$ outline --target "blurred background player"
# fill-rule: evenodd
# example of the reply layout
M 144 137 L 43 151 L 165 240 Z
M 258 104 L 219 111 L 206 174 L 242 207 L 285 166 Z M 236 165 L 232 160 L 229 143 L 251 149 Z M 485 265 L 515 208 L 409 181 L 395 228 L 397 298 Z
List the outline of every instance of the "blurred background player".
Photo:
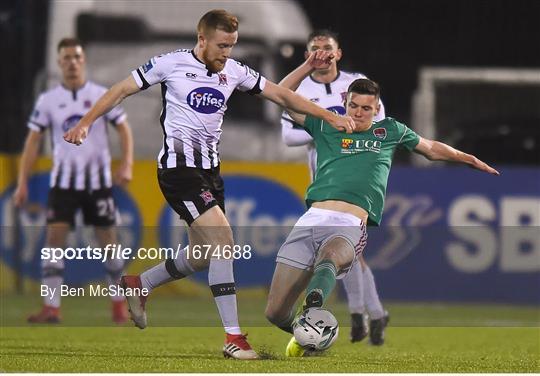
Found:
M 127 78 L 111 87 L 79 123 L 65 134 L 65 140 L 80 145 L 86 137 L 94 120 L 108 111 L 127 97 L 156 84 L 162 84 L 163 108 L 160 119 L 164 135 L 163 147 L 158 156 L 158 181 L 162 192 L 170 206 L 189 226 L 190 245 L 210 246 L 212 250 L 206 257 L 197 258 L 187 252 L 180 252 L 176 258 L 165 261 L 137 276 L 123 276 L 122 283 L 124 287 L 153 289 L 165 283 L 183 278 L 201 270 L 208 269 L 208 282 L 216 303 L 226 334 L 223 350 L 224 356 L 247 360 L 259 358 L 240 329 L 237 311 L 236 290 L 233 272 L 233 259 L 213 252 L 234 245 L 232 231 L 225 215 L 223 179 L 220 174 L 220 162 L 218 146 L 222 131 L 221 127 L 228 99 L 235 89 L 264 97 L 283 107 L 290 107 L 299 112 L 312 114 L 324 118 L 336 128 L 352 131 L 354 124 L 350 118 L 342 117 L 323 109 L 289 90 L 268 81 L 258 73 L 245 65 L 230 58 L 231 52 L 238 39 L 238 19 L 224 10 L 212 10 L 203 15 L 197 26 L 197 44 L 194 49 L 181 49 L 168 54 L 156 56 L 134 71 Z M 127 297 L 132 319 L 141 330 L 147 325 L 145 309 L 146 297 Z
M 318 154 L 317 173 L 306 194 L 306 202 L 309 209 L 298 221 L 279 251 L 276 260 L 276 265 L 265 313 L 269 321 L 280 328 L 291 332 L 295 317 L 293 307 L 304 288 L 307 294 L 301 309 L 323 306 L 335 286 L 336 277 L 349 271 L 363 251 L 367 243 L 366 224 L 379 225 L 381 220 L 387 183 L 395 150 L 399 147 L 419 153 L 429 160 L 457 162 L 494 175 L 499 175 L 497 171 L 472 155 L 466 154 L 443 143 L 422 138 L 406 126 L 392 118 L 386 118 L 379 122 L 373 123 L 374 118 L 380 110 L 380 90 L 378 84 L 368 79 L 357 79 L 350 84 L 345 102 L 346 114 L 353 118 L 356 126 L 354 133 L 347 135 L 328 127 L 322 119 L 301 115 L 288 111 L 294 121 L 305 128 L 313 137 Z M 314 67 L 327 67 L 329 53 L 319 51 L 310 55 L 306 61 L 281 81 L 280 85 L 291 88 L 313 72 Z M 286 356 L 303 356 L 305 351 L 293 337 L 287 347 Z
M 41 94 L 38 99 L 28 122 L 29 130 L 22 155 L 14 200 L 16 207 L 22 207 L 28 198 L 28 178 L 32 167 L 37 159 L 44 132 L 48 129 L 51 133 L 53 156 L 53 166 L 50 177 L 50 187 L 47 206 L 46 246 L 64 248 L 69 231 L 75 226 L 75 213 L 81 208 L 85 224 L 94 226 L 96 237 L 101 247 L 118 242 L 115 227 L 117 213 L 112 195 L 112 183 L 123 185 L 132 179 L 133 141 L 125 112 L 119 106 L 94 121 L 98 124 L 89 136 L 85 145 L 79 147 L 66 143 L 63 139 L 63 134 L 77 123 L 107 89 L 87 79 L 85 67 L 85 54 L 80 41 L 74 38 L 63 38 L 58 45 L 58 62 L 62 75 L 61 84 Z M 49 260 L 42 260 L 42 284 L 56 292 L 51 296 L 45 296 L 41 312 L 28 317 L 29 323 L 56 323 L 61 320 L 59 287 L 63 282 L 64 260 L 54 263 Z M 113 124 L 119 135 L 122 155 L 121 165 L 113 177 L 110 169 L 111 158 L 109 150 L 106 122 Z M 108 285 L 118 284 L 125 262 L 120 259 L 108 259 L 105 263 Z M 126 322 L 128 317 L 125 300 L 122 296 L 113 296 L 112 301 L 112 319 L 117 323 Z
M 349 84 L 359 78 L 366 78 L 364 74 L 346 72 L 338 69 L 337 64 L 342 56 L 337 34 L 327 29 L 320 29 L 312 32 L 308 37 L 305 58 L 307 59 L 311 53 L 321 50 L 331 53 L 334 57 L 329 67 L 316 69 L 297 86 L 290 88 L 324 108 L 345 115 L 344 101 Z M 353 266 L 348 274 L 342 279 L 346 292 L 351 319 L 351 329 L 350 338 L 352 342 L 360 341 L 370 334 L 370 343 L 381 346 L 384 342 L 384 330 L 389 320 L 388 313 L 384 310 L 378 295 L 373 273 L 361 255 L 360 263 Z M 302 127 L 294 122 L 285 111 L 281 119 L 282 128 L 282 139 L 289 146 L 307 146 L 308 164 L 312 181 L 316 173 L 317 159 L 317 153 L 311 135 Z M 385 118 L 385 111 L 382 101 L 379 100 L 380 109 L 373 121 L 379 121 Z M 365 311 L 369 314 L 370 326 L 368 330 Z

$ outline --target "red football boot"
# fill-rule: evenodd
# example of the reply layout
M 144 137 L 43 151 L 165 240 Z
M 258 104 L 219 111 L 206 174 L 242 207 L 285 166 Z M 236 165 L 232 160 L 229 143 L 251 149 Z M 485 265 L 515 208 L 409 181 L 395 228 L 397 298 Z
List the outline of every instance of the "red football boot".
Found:
M 41 311 L 36 314 L 31 315 L 26 319 L 30 323 L 35 323 L 56 324 L 61 322 L 60 308 L 56 308 L 51 306 L 44 305 L 41 310 Z
M 226 339 L 225 344 L 223 348 L 223 353 L 225 357 L 227 357 L 242 360 L 254 360 L 260 358 L 257 354 L 251 347 L 247 341 L 247 334 L 245 335 L 240 334 L 238 335 L 226 334 Z

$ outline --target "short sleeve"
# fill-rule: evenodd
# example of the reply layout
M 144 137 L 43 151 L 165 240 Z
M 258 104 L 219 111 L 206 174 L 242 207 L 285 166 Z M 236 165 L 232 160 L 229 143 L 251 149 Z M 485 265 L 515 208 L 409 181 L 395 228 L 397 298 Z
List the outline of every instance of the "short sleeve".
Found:
M 292 120 L 288 114 L 284 112 L 281 120 L 282 130 L 282 139 L 287 146 L 298 146 L 305 145 L 309 144 L 313 142 L 313 138 L 307 133 L 306 129 Z
M 284 126 L 286 126 L 291 129 L 299 129 L 304 130 L 304 127 L 294 121 L 287 112 L 288 111 L 283 111 L 281 119 L 281 124 Z
M 399 134 L 401 135 L 398 142 L 398 146 L 402 147 L 412 152 L 418 144 L 420 140 L 419 136 L 413 131 L 404 124 L 400 123 L 396 121 L 396 124 L 398 128 Z
M 173 65 L 170 56 L 172 55 L 159 55 L 152 58 L 131 73 L 141 91 L 157 83 L 164 81 L 172 69 Z
M 38 99 L 36 102 L 27 124 L 28 128 L 29 128 L 35 131 L 42 132 L 51 125 L 50 119 L 46 104 L 46 98 L 43 94 L 38 97 Z
M 116 106 L 108 112 L 105 116 L 106 120 L 115 126 L 125 121 L 126 121 L 127 117 L 126 113 L 122 107 L 118 105 L 119 106 Z
M 238 78 L 238 83 L 236 87 L 239 90 L 245 92 L 252 95 L 261 93 L 264 89 L 266 83 L 266 79 L 258 72 L 254 70 L 246 65 L 240 62 L 236 61 L 235 68 L 235 73 Z
M 304 122 L 304 127 L 307 132 L 315 139 L 316 135 L 322 132 L 323 122 L 323 120 L 312 116 L 310 115 L 306 115 Z

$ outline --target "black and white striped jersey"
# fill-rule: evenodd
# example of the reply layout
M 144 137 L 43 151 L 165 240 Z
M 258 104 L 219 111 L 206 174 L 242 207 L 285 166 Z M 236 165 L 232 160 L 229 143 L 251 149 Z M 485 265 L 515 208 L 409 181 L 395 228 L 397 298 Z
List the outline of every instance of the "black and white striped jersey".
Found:
M 232 59 L 228 59 L 223 70 L 218 73 L 209 72 L 204 63 L 197 58 L 192 50 L 181 49 L 167 54 L 154 57 L 137 69 L 131 72 L 141 90 L 157 83 L 161 84 L 163 106 L 160 118 L 161 125 L 164 135 L 163 146 L 158 157 L 158 168 L 191 167 L 207 169 L 219 166 L 218 146 L 222 130 L 223 117 L 227 107 L 227 101 L 235 89 L 257 95 L 263 90 L 266 80 L 257 72 L 245 65 Z
M 107 121 L 114 125 L 126 121 L 126 116 L 124 110 L 117 106 L 108 113 L 97 119 L 91 128 L 85 141 L 79 146 L 68 143 L 63 139 L 64 133 L 77 124 L 99 98 L 105 93 L 108 89 L 88 80 L 79 90 L 70 90 L 61 84 L 41 94 L 38 99 L 28 122 L 28 127 L 33 130 L 42 132 L 50 128 L 53 154 L 53 166 L 50 179 L 50 186 L 66 189 L 87 190 L 95 190 L 112 187 L 112 181 L 110 165 L 111 159 L 108 142 Z

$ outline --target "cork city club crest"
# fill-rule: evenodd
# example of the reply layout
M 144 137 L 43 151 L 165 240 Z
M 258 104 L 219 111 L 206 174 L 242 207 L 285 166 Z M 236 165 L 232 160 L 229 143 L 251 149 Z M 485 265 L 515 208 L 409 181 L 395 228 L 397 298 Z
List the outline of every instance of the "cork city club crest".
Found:
M 383 140 L 386 138 L 387 134 L 387 132 L 385 128 L 375 128 L 373 131 L 374 136 L 378 138 Z

